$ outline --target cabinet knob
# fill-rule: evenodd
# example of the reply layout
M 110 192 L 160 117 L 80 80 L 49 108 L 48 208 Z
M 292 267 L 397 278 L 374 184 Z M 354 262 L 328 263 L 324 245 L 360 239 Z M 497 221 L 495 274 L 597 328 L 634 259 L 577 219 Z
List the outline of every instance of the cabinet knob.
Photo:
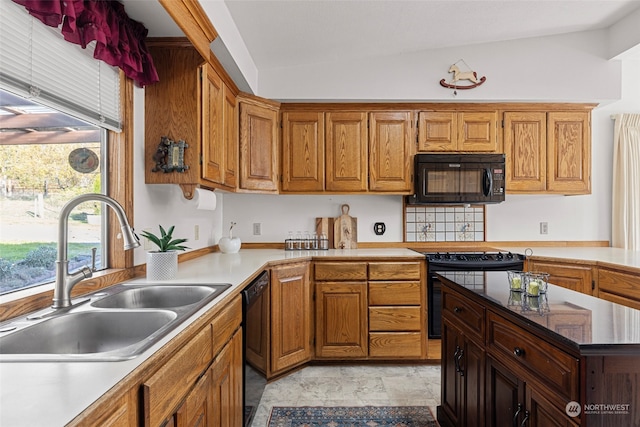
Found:
M 524 349 L 523 349 L 519 347 L 515 347 L 513 352 L 516 356 L 520 357 L 524 356 L 525 352 Z
M 462 308 L 457 306 L 455 306 L 453 310 L 455 312 L 453 313 L 458 313 L 462 312 Z

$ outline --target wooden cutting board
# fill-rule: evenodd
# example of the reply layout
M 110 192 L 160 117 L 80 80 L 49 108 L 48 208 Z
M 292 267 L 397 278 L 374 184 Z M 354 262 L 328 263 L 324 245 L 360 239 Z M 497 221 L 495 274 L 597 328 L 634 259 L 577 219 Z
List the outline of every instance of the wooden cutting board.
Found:
M 349 205 L 343 204 L 341 208 L 342 215 L 334 220 L 334 248 L 339 249 L 353 249 L 357 248 L 357 218 L 349 216 Z

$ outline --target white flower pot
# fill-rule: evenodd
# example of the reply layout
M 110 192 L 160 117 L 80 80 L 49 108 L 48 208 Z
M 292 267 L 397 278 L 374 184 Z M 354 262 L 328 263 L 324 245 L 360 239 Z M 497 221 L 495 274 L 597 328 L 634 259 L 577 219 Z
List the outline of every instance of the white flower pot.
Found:
M 176 251 L 159 252 L 155 251 L 151 251 L 146 254 L 147 263 L 146 268 L 147 279 L 153 281 L 158 281 L 174 279 L 177 275 L 178 267 L 178 252 Z

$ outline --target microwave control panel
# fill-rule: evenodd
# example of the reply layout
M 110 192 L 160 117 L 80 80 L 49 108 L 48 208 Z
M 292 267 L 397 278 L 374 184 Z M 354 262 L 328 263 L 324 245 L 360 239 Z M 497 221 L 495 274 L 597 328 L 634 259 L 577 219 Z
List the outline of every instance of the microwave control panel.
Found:
M 504 194 L 505 190 L 505 172 L 503 167 L 492 167 L 493 189 L 493 195 L 499 195 Z

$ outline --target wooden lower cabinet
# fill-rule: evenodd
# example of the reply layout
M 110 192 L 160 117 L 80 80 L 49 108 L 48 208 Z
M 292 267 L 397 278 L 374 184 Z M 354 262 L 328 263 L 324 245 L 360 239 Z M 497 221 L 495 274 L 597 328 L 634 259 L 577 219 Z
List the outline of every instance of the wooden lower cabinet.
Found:
M 316 359 L 383 359 L 387 360 L 410 359 L 425 359 L 427 354 L 426 325 L 426 290 L 422 279 L 424 275 L 424 261 L 402 261 L 384 262 L 364 260 L 356 262 L 317 262 L 314 266 L 314 277 L 316 293 Z
M 243 383 L 242 338 L 241 331 L 238 331 L 227 345 L 214 360 L 209 371 L 211 386 L 211 414 L 207 418 L 211 422 L 204 424 L 186 424 L 190 426 L 236 427 L 242 425 L 243 419 L 243 401 L 242 391 Z
M 603 267 L 598 268 L 598 296 L 603 299 L 628 306 L 636 309 L 640 309 L 640 272 L 635 274 L 631 271 L 621 271 Z
M 485 353 L 482 347 L 469 338 L 461 331 L 445 318 L 443 322 L 442 339 L 442 370 L 443 380 L 442 384 L 441 405 L 438 409 L 447 420 L 448 424 L 471 427 L 484 425 L 484 397 Z
M 568 262 L 564 262 L 543 260 L 528 259 L 528 270 L 534 272 L 544 272 L 549 274 L 549 283 L 550 283 L 593 296 L 593 290 L 595 286 L 593 278 L 592 266 L 588 265 Z
M 242 388 L 243 382 L 241 311 L 241 300 L 239 295 L 235 300 L 222 310 L 173 356 L 150 377 L 142 383 L 143 413 L 144 426 L 154 427 L 164 425 L 180 427 L 219 427 L 241 427 L 243 416 Z
M 271 271 L 271 288 L 270 292 L 271 302 L 271 361 L 270 365 L 272 374 L 280 373 L 311 360 L 313 354 L 312 341 L 312 293 L 310 287 L 309 262 L 303 262 L 274 267 Z
M 486 425 L 499 426 L 556 427 L 575 427 L 579 425 L 568 418 L 565 412 L 561 410 L 533 385 L 525 382 L 510 370 L 490 356 L 487 359 L 486 377 L 487 379 L 486 400 L 487 416 Z
M 319 282 L 316 286 L 316 358 L 362 358 L 367 356 L 368 350 L 367 317 L 367 282 Z

